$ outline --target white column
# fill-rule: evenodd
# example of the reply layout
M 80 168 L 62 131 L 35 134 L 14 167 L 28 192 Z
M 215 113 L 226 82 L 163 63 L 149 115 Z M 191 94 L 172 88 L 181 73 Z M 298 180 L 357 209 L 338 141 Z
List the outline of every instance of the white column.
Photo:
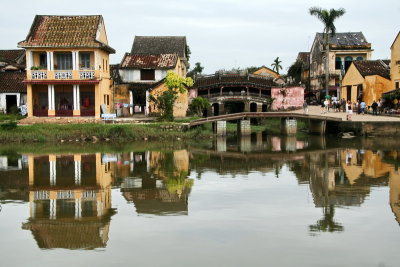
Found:
M 76 185 L 80 185 L 81 183 L 81 161 L 74 161 L 75 169 L 75 183 Z
M 51 186 L 55 186 L 56 184 L 56 161 L 49 161 L 50 167 L 50 184 Z
M 149 99 L 148 101 L 149 97 L 149 91 L 146 91 L 146 101 L 145 114 L 146 116 L 149 115 Z
M 74 51 L 70 52 L 72 53 L 72 68 L 73 70 L 77 70 L 76 65 L 76 52 Z
M 33 52 L 31 51 L 28 52 L 27 68 L 29 71 L 33 65 Z
M 75 199 L 75 218 L 81 218 L 82 216 L 82 212 L 81 208 L 82 210 L 81 203 L 81 198 L 77 198 L 79 199 Z
M 48 85 L 48 109 L 50 110 L 54 110 L 55 108 L 55 100 L 54 85 Z
M 130 114 L 133 115 L 133 94 L 131 90 L 129 90 L 130 104 L 131 105 L 130 110 Z
M 49 212 L 50 216 L 49 215 L 50 219 L 56 219 L 56 207 L 57 209 L 56 203 L 56 199 L 50 199 L 50 208 Z
M 54 65 L 53 52 L 47 52 L 47 70 L 51 71 L 54 70 Z
M 80 70 L 80 66 L 78 65 L 80 65 L 79 58 L 79 51 L 76 51 L 75 54 L 76 70 Z
M 147 172 L 150 172 L 150 153 L 151 152 L 147 151 L 145 153 L 146 162 L 146 166 Z
M 75 91 L 76 91 L 74 100 L 76 108 L 74 109 L 79 110 L 80 110 L 80 85 L 75 85 Z

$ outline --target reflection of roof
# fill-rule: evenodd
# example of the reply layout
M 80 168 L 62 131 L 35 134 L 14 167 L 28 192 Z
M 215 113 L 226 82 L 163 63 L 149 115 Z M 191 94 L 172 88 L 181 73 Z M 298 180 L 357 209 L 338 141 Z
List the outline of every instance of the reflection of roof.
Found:
M 180 196 L 176 193 L 172 193 L 165 189 L 129 189 L 127 190 L 121 190 L 125 199 L 134 203 L 136 208 L 137 213 L 149 214 L 162 215 L 188 215 L 188 201 L 187 199 L 191 189 L 185 189 Z
M 92 249 L 105 247 L 108 240 L 108 236 L 101 236 L 101 230 L 105 227 L 109 227 L 109 222 L 105 223 L 100 220 L 86 221 L 64 221 L 45 219 L 38 220 L 36 219 L 32 219 L 27 223 L 23 224 L 23 229 L 27 230 L 31 230 L 34 237 L 39 247 L 48 249 L 55 248 L 78 249 Z
M 125 54 L 121 64 L 121 68 L 140 69 L 171 69 L 175 67 L 177 63 L 178 58 L 177 54 L 167 54 L 149 55 L 129 54 Z
M 178 54 L 181 58 L 185 57 L 186 49 L 186 36 L 135 36 L 131 52 L 133 54 L 146 54 L 150 55 L 165 54 Z
M 201 76 L 197 78 L 192 88 L 202 89 L 215 87 L 226 86 L 253 86 L 253 87 L 270 89 L 274 84 L 272 78 L 268 78 L 264 76 L 252 75 L 239 75 L 241 74 L 233 75 L 224 75 L 214 74 L 216 75 Z
M 98 15 L 80 16 L 60 16 L 36 15 L 28 35 L 25 40 L 19 43 L 19 47 L 91 47 L 102 48 L 114 54 L 115 50 L 108 46 L 108 45 L 97 40 L 97 35 L 103 20 L 102 16 Z
M 22 228 L 26 230 L 31 230 L 32 233 L 39 247 L 48 249 L 55 248 L 78 249 L 92 249 L 105 247 L 108 240 L 108 229 L 110 225 L 111 216 L 115 214 L 115 210 L 111 209 L 104 216 L 100 217 L 83 218 L 80 220 L 74 220 L 73 218 L 63 219 L 44 219 L 30 218 L 28 222 L 23 224 Z
M 330 45 L 338 47 L 352 47 L 356 46 L 363 47 L 370 47 L 371 44 L 367 42 L 367 41 L 362 32 L 346 32 L 344 33 L 337 33 L 333 36 L 330 36 L 329 43 Z M 323 33 L 317 33 L 317 38 L 319 38 L 324 44 L 325 42 L 325 38 Z
M 23 81 L 26 77 L 26 72 L 14 71 L 12 72 L 0 72 L 0 93 L 6 93 L 13 92 L 26 93 L 26 86 L 23 82 Z
M 359 61 L 354 61 L 353 63 L 359 72 L 363 77 L 368 76 L 374 75 L 378 75 L 382 77 L 390 80 L 390 71 L 388 67 L 387 66 L 387 61 L 375 60 L 357 60 Z

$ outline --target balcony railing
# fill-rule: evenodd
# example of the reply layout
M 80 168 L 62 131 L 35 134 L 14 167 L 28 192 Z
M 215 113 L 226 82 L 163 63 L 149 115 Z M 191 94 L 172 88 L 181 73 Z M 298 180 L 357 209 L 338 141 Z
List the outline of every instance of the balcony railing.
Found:
M 72 79 L 72 71 L 68 71 L 64 70 L 66 71 L 55 71 L 55 79 Z
M 80 71 L 79 74 L 80 79 L 94 79 L 95 77 L 95 73 L 94 71 L 90 71 L 86 70 L 84 71 Z
M 32 71 L 31 74 L 31 78 L 34 79 L 47 79 L 47 71 L 42 71 L 38 70 L 40 71 Z

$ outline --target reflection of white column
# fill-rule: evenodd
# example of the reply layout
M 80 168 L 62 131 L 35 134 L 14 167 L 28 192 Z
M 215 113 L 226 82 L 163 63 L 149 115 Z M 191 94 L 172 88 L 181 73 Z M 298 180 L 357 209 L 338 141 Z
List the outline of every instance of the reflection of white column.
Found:
M 50 166 L 50 185 L 54 186 L 55 184 L 56 186 L 56 161 L 51 161 L 49 162 Z
M 134 168 L 134 153 L 132 152 L 130 152 L 130 172 L 133 172 Z
M 50 216 L 50 219 L 56 219 L 56 207 L 57 209 L 56 203 L 56 199 L 50 199 L 50 208 L 49 212 Z
M 75 198 L 75 218 L 81 218 L 82 214 L 82 210 L 80 209 L 82 209 L 81 204 L 81 198 L 77 198 L 76 200 Z
M 130 110 L 130 114 L 133 115 L 133 94 L 131 90 L 129 92 L 130 106 L 131 104 Z
M 145 153 L 146 162 L 147 172 L 150 172 L 150 153 L 151 152 L 147 151 Z
M 35 218 L 36 210 L 36 204 L 34 200 L 30 202 L 30 216 L 31 218 Z
M 75 169 L 74 167 L 75 173 L 75 183 L 76 185 L 80 185 L 81 183 L 81 161 L 74 161 Z
M 97 216 L 99 217 L 103 215 L 103 211 L 102 202 L 97 200 L 96 200 L 97 212 Z

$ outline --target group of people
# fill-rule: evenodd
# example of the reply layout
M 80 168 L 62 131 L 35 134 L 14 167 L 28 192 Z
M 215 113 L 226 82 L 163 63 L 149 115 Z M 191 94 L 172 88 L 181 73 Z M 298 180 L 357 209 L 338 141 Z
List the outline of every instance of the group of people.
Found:
M 353 104 L 350 100 L 346 101 L 343 97 L 343 99 L 337 99 L 334 95 L 331 99 L 327 98 L 321 101 L 321 114 L 326 113 L 332 108 L 334 112 L 338 112 L 342 111 L 351 114 L 355 113 L 360 114 L 364 114 L 368 113 L 368 112 L 371 107 L 373 115 L 377 115 L 383 113 L 383 103 L 381 99 L 377 101 L 374 100 L 370 106 L 367 105 L 364 100 L 359 100 Z

